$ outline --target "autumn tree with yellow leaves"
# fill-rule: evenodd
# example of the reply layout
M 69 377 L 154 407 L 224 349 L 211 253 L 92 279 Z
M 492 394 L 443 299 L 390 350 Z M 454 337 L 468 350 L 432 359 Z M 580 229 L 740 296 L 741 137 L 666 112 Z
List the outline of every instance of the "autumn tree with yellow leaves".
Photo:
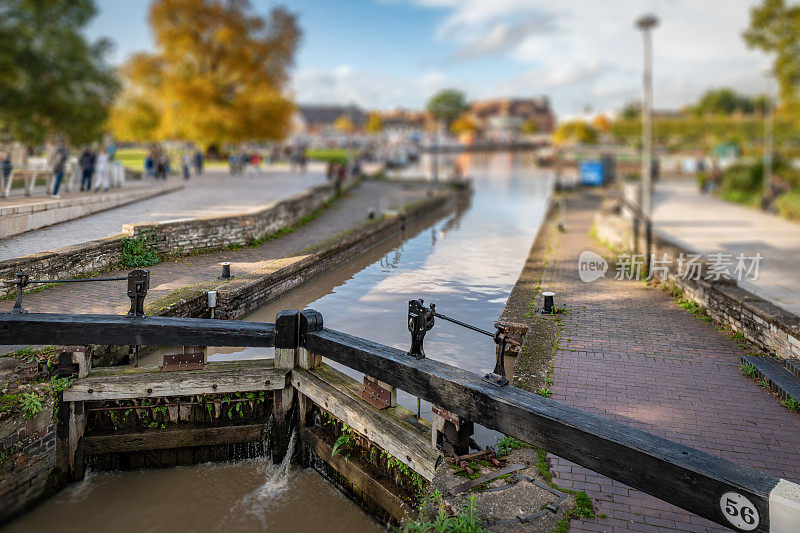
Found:
M 294 105 L 285 92 L 297 48 L 302 35 L 294 14 L 281 7 L 274 8 L 266 19 L 256 15 L 247 0 L 154 0 L 150 8 L 149 21 L 155 37 L 156 52 L 135 54 L 122 66 L 123 92 L 112 111 L 109 121 L 114 135 L 122 141 L 143 141 L 173 139 L 191 141 L 206 149 L 211 145 L 280 139 L 288 135 Z
M 367 120 L 365 128 L 367 132 L 373 134 L 377 134 L 381 132 L 383 128 L 383 122 L 380 113 L 376 112 L 371 112 Z
M 340 132 L 340 133 L 349 134 L 354 132 L 355 128 L 354 124 L 347 115 L 341 115 L 335 120 L 333 125 L 334 129 Z

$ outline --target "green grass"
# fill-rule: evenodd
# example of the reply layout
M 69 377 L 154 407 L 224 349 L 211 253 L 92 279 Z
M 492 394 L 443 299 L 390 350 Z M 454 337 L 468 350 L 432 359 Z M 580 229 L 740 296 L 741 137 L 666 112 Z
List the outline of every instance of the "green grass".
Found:
M 785 193 L 778 197 L 775 202 L 775 205 L 781 217 L 791 220 L 800 221 L 800 191 L 793 191 L 791 192 Z
M 749 206 L 758 206 L 761 196 L 759 192 L 754 192 L 738 190 L 732 189 L 734 190 L 722 190 L 717 194 L 720 198 L 728 202 L 737 203 Z
M 348 153 L 347 149 L 335 148 L 329 149 L 311 149 L 307 150 L 307 157 L 312 160 L 328 162 L 332 161 L 336 163 L 343 164 L 347 162 L 348 157 Z M 353 149 L 353 156 L 357 156 L 357 151 Z
M 124 166 L 132 170 L 139 171 L 144 171 L 144 160 L 147 153 L 147 149 L 129 148 L 119 149 L 115 154 L 115 159 L 123 163 Z
M 445 506 L 441 493 L 435 491 L 423 500 L 420 516 L 415 521 L 407 521 L 400 531 L 407 533 L 480 533 L 487 531 L 478 523 L 478 512 L 474 496 L 470 495 L 466 500 L 466 504 L 455 517 L 449 515 Z M 424 511 L 431 504 L 438 505 L 438 513 L 432 521 L 426 517 Z
M 20 179 L 13 181 L 11 185 L 11 189 L 19 189 L 25 187 L 25 182 Z M 36 178 L 34 185 L 35 187 L 44 186 L 47 184 L 47 180 L 44 178 Z

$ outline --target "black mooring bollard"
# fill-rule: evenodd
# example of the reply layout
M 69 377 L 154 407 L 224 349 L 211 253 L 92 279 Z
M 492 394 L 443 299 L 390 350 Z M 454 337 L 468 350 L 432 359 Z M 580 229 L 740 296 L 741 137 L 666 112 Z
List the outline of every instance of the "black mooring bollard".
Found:
M 222 273 L 220 277 L 217 278 L 227 280 L 233 278 L 231 274 L 230 262 L 223 262 L 221 263 L 222 267 Z
M 555 292 L 543 292 L 544 300 L 544 306 L 542 310 L 542 314 L 552 314 L 555 310 L 554 302 L 554 298 Z

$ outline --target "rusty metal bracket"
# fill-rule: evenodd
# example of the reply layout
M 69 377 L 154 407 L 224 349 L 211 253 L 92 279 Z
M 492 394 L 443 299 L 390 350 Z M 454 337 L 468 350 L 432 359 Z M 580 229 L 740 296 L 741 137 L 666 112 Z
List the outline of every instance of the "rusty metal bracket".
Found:
M 505 467 L 501 469 L 490 472 L 480 477 L 463 483 L 447 491 L 447 494 L 453 496 L 470 490 L 483 484 L 494 480 L 500 477 L 529 467 L 528 465 L 516 463 Z
M 363 389 L 356 394 L 369 403 L 374 407 L 378 409 L 384 409 L 391 406 L 391 391 L 382 387 L 377 383 L 369 379 L 365 375 L 363 382 Z
M 163 364 L 161 370 L 166 372 L 167 371 L 203 370 L 204 364 L 204 354 L 201 352 L 193 352 L 191 353 L 167 354 L 163 355 Z

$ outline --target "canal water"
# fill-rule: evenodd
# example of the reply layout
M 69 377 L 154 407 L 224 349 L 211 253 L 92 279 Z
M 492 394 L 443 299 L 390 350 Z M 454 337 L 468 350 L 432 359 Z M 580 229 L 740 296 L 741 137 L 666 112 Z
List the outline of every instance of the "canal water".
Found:
M 475 192 L 469 204 L 430 225 L 410 229 L 402 238 L 389 241 L 301 286 L 249 316 L 250 320 L 273 322 L 278 310 L 310 307 L 322 313 L 325 326 L 405 350 L 411 345 L 406 321 L 408 300 L 416 298 L 435 303 L 439 312 L 492 331 L 529 252 L 534 237 L 543 219 L 553 183 L 552 172 L 536 168 L 531 158 L 515 154 L 459 155 L 459 165 L 474 181 Z M 289 531 L 372 531 L 381 527 L 314 471 L 273 464 L 266 458 L 161 470 L 92 474 L 10 525 L 9 531 L 71 530 L 157 531 L 192 530 L 256 531 L 274 527 Z M 439 319 L 424 340 L 427 357 L 483 374 L 494 369 L 494 340 Z M 272 349 L 209 347 L 209 361 L 273 357 Z M 476 425 L 476 440 L 482 444 L 493 444 L 497 434 Z M 398 402 L 415 412 L 417 399 L 400 392 Z M 430 405 L 422 404 L 422 417 L 430 417 Z

